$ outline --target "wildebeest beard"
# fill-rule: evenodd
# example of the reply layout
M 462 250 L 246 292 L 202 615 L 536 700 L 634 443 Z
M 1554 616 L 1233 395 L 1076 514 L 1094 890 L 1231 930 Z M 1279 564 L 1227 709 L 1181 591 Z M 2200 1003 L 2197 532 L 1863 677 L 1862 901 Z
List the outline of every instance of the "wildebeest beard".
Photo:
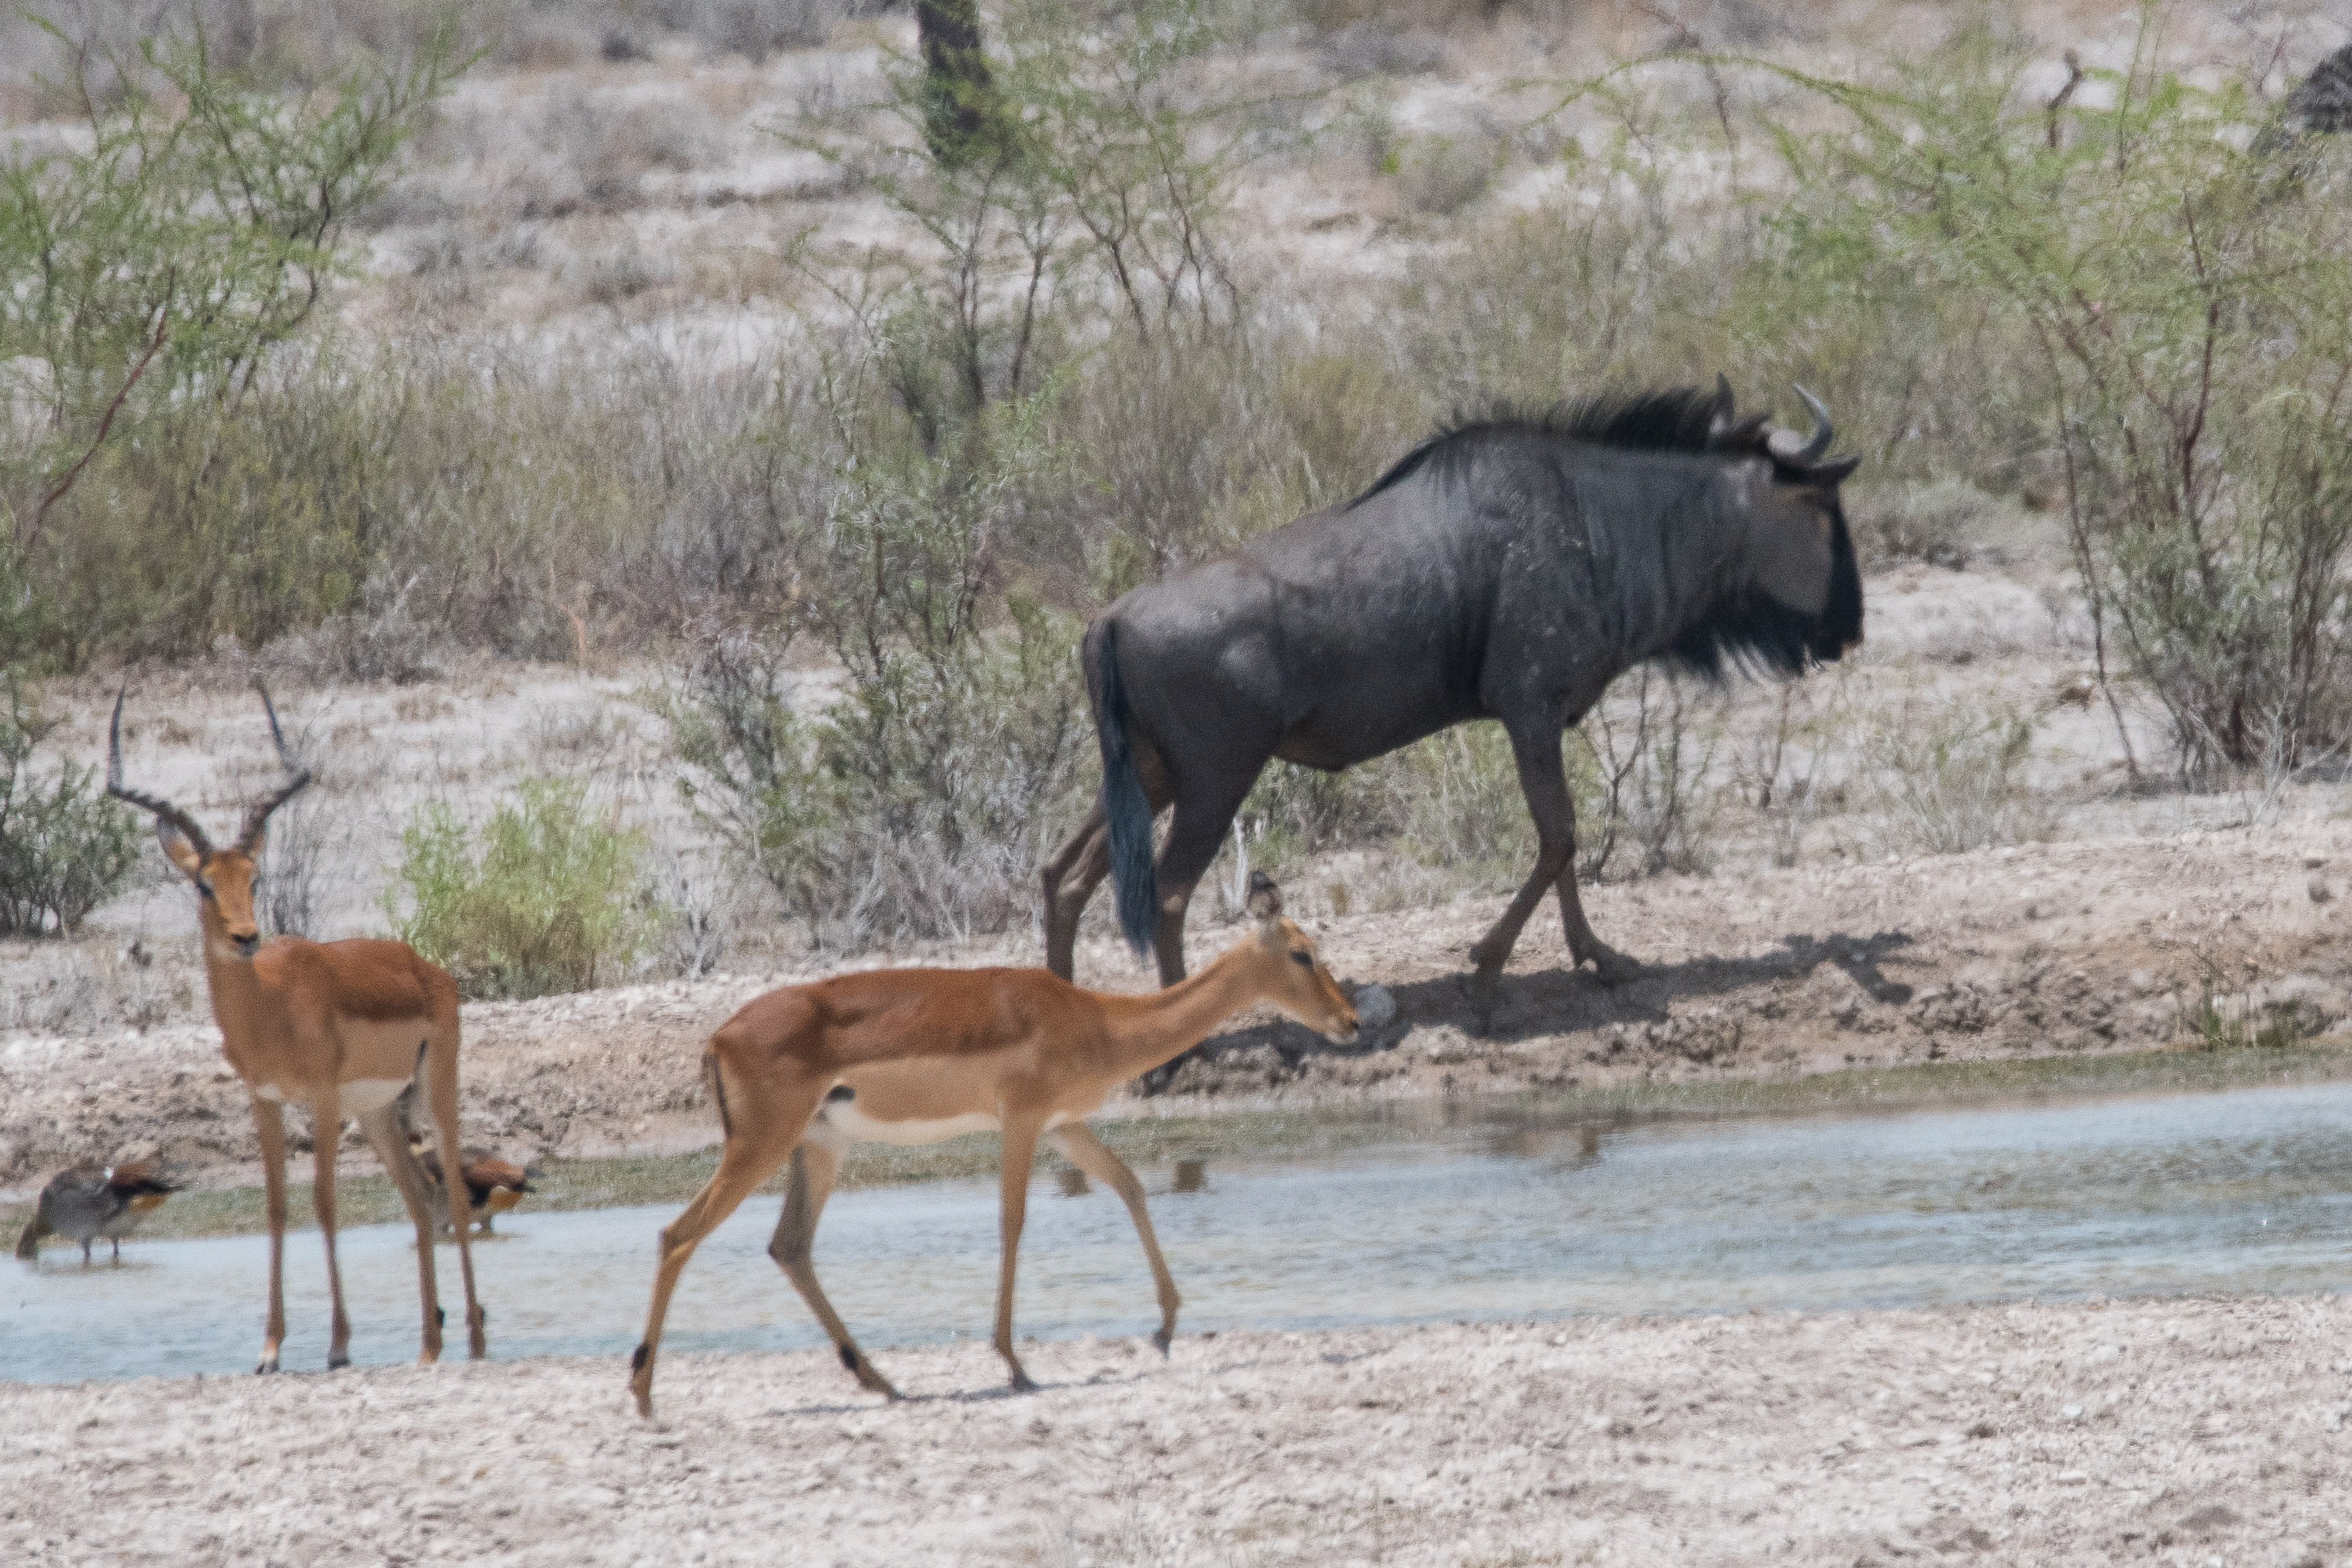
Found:
M 1802 674 L 1811 664 L 1832 662 L 1862 640 L 1863 598 L 1858 567 L 1844 518 L 1840 515 L 1833 519 L 1830 591 L 1821 612 L 1810 615 L 1790 608 L 1752 585 L 1726 596 L 1687 623 L 1669 646 L 1666 659 L 1677 668 L 1718 681 L 1728 665 L 1749 672 L 1791 677 Z

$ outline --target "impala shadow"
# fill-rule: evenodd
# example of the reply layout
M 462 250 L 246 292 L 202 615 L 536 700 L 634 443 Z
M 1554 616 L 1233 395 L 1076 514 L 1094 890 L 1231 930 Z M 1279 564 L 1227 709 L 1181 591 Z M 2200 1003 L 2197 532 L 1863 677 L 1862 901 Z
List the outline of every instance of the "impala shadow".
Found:
M 1776 950 L 1738 957 L 1700 957 L 1665 965 L 1645 965 L 1633 979 L 1612 988 L 1590 972 L 1560 967 L 1502 977 L 1490 1019 L 1483 1030 L 1468 971 L 1392 986 L 1397 1015 L 1352 1049 L 1328 1046 L 1311 1031 L 1281 1019 L 1211 1036 L 1193 1053 L 1211 1061 L 1228 1053 L 1271 1046 L 1294 1066 L 1310 1055 L 1362 1055 L 1393 1048 L 1412 1030 L 1448 1026 L 1502 1045 L 1599 1028 L 1613 1023 L 1665 1021 L 1675 1002 L 1727 995 L 1779 981 L 1804 978 L 1825 966 L 1842 969 L 1873 998 L 1898 1005 L 1912 998 L 1913 987 L 1886 976 L 1885 967 L 1915 944 L 1908 933 L 1896 928 L 1866 935 L 1786 936 Z

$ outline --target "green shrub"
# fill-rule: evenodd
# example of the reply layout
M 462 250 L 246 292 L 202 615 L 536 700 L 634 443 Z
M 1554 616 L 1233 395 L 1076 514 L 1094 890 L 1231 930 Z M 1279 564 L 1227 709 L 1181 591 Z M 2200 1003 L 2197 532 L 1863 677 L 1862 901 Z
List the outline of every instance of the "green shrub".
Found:
M 2049 100 L 2023 89 L 2029 53 L 1987 29 L 1968 30 L 1883 89 L 1808 78 L 1806 84 L 1847 112 L 1844 123 L 1813 141 L 1785 141 L 1807 190 L 1794 204 L 1858 278 L 1900 267 L 1907 288 L 1934 290 L 2009 328 L 1984 343 L 2005 365 L 1992 397 L 2032 421 L 2038 446 L 2063 452 L 2066 512 L 2103 672 L 2112 653 L 2163 706 L 2184 771 L 2325 754 L 2352 732 L 2352 617 L 2344 572 L 2352 552 L 2352 153 L 2326 137 L 2288 152 L 2269 132 L 2273 112 L 2236 81 L 2204 89 L 2159 68 L 2157 11 L 2147 8 L 2129 68 L 2087 73 L 2105 92 Z
M 357 67 L 304 102 L 287 102 L 217 68 L 203 39 L 143 38 L 138 57 L 79 49 L 54 28 L 84 123 L 74 141 L 0 162 L 0 397 L 13 413 L 0 426 L 0 506 L 15 544 L 37 570 L 45 536 L 60 528 L 56 511 L 109 445 L 128 440 L 148 412 L 203 407 L 217 417 L 232 415 L 269 349 L 299 330 L 344 261 L 338 240 L 347 211 L 383 190 L 394 154 L 452 73 L 446 37 L 404 68 Z
M 404 831 L 396 885 L 385 891 L 383 904 L 398 937 L 450 971 L 468 997 L 525 998 L 582 989 L 619 978 L 645 949 L 665 914 L 649 895 L 642 871 L 646 837 L 587 811 L 584 786 L 568 779 L 534 779 L 521 781 L 517 803 L 500 806 L 482 829 L 478 854 L 465 828 L 445 804 L 420 807 Z M 404 886 L 412 912 L 403 916 L 397 888 Z
M 1900 852 L 1952 853 L 2049 838 L 2056 827 L 2055 807 L 2030 789 L 2026 772 L 2036 727 L 2032 716 L 2011 710 L 1951 711 L 1940 705 L 1919 705 L 1892 710 L 1862 740 L 1863 758 L 1873 792 L 1882 847 Z
M 28 708 L 12 672 L 0 682 L 0 936 L 37 936 L 73 933 L 89 913 L 123 887 L 136 865 L 136 823 L 131 815 L 95 788 L 96 771 L 64 763 L 54 779 L 45 780 L 27 768 L 36 745 L 54 727 Z

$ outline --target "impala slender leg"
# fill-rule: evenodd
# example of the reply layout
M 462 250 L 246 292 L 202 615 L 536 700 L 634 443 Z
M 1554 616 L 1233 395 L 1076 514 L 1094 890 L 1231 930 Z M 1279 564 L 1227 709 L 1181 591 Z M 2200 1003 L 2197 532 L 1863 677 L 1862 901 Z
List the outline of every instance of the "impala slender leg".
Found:
M 256 1095 L 251 1101 L 262 1155 L 268 1224 L 269 1231 L 268 1298 L 264 1348 L 256 1373 L 277 1373 L 285 1330 L 283 1294 L 283 1251 L 287 1220 L 286 1150 L 281 1105 Z
M 418 1270 L 422 1312 L 420 1364 L 429 1364 L 436 1361 L 441 1349 L 440 1314 L 437 1300 L 432 1200 L 423 1172 L 410 1152 L 396 1105 L 385 1105 L 360 1118 L 362 1130 L 386 1172 L 395 1183 L 417 1232 Z
M 1109 869 L 1108 838 L 1103 808 L 1098 799 L 1085 821 L 1042 869 L 1046 968 L 1063 979 L 1073 979 L 1075 942 L 1080 920 L 1087 902 Z
M 738 1105 L 719 1168 L 708 1185 L 659 1236 L 660 1256 L 645 1333 L 633 1355 L 631 1385 L 641 1416 L 652 1414 L 651 1390 L 663 1322 L 679 1275 L 700 1240 L 733 1212 L 740 1203 L 777 1169 L 808 1124 L 827 1085 L 804 1078 L 782 1092 L 762 1097 L 767 1105 Z
M 1018 1246 L 1025 1218 L 1025 1203 L 1040 1128 L 1035 1119 L 1005 1120 L 1002 1134 L 1000 1281 L 993 1334 L 993 1343 L 1011 1370 L 1011 1386 L 1019 1393 L 1036 1389 L 1015 1354 L 1013 1333 L 1013 1301 Z
M 449 1017 L 438 1020 L 427 1044 L 428 1087 L 432 1114 L 437 1130 L 449 1221 L 456 1236 L 466 1304 L 470 1359 L 482 1359 L 487 1355 L 486 1312 L 479 1302 L 470 1252 L 471 1197 L 462 1176 L 463 1165 L 458 1145 L 458 1028 L 452 998 Z
M 1160 1249 L 1148 1213 L 1143 1187 L 1129 1167 L 1085 1124 L 1073 1122 L 1046 1134 L 1046 1142 L 1087 1175 L 1111 1186 L 1125 1205 L 1136 1227 L 1154 1278 L 1161 1316 L 1160 1326 L 1151 1338 L 1165 1356 L 1170 1352 L 1181 1298 Z
M 350 1329 L 341 1281 L 336 1243 L 335 1166 L 341 1129 L 339 1090 L 331 1084 L 312 1103 L 314 1147 L 314 1211 L 322 1235 L 331 1305 L 331 1335 L 328 1366 L 331 1371 L 348 1365 Z
M 897 1401 L 902 1396 L 861 1351 L 823 1291 L 813 1264 L 813 1241 L 837 1169 L 838 1155 L 829 1145 L 804 1138 L 791 1154 L 788 1190 L 769 1249 L 832 1340 L 844 1364 L 866 1388 Z

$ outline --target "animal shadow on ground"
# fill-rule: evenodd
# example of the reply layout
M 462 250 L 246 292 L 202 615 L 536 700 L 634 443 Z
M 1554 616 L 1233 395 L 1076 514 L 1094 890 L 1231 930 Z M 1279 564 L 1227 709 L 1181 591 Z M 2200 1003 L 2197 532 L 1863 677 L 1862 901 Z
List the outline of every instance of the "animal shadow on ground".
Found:
M 913 1407 L 936 1404 L 982 1404 L 1025 1398 L 1048 1392 L 1141 1383 L 1148 1373 L 1098 1374 L 1088 1377 L 1038 1381 L 1034 1388 L 1021 1391 L 1007 1385 L 905 1394 L 896 1400 L 870 1399 L 858 1402 L 830 1401 L 791 1406 L 774 1406 L 761 1413 L 764 1418 L 803 1418 L 843 1416 L 895 1407 Z M 1154 1373 L 1165 1364 L 1155 1359 Z
M 1826 965 L 1843 970 L 1866 995 L 1896 1006 L 1910 1000 L 1914 988 L 1887 977 L 1884 967 L 1915 942 L 1906 932 L 1893 929 L 1866 936 L 1795 934 L 1783 938 L 1779 949 L 1746 957 L 1697 957 L 1673 964 L 1645 965 L 1633 979 L 1612 988 L 1587 973 L 1558 967 L 1534 973 L 1504 975 L 1489 1024 L 1481 1030 L 1469 974 L 1452 974 L 1393 986 L 1396 1017 L 1354 1048 L 1330 1047 L 1306 1030 L 1279 1019 L 1212 1036 L 1190 1053 L 1147 1077 L 1147 1092 L 1163 1089 L 1183 1061 L 1196 1058 L 1212 1063 L 1221 1057 L 1271 1047 L 1294 1069 L 1310 1055 L 1364 1055 L 1394 1048 L 1412 1029 L 1448 1026 L 1500 1045 L 1619 1023 L 1666 1021 L 1675 1001 L 1717 996 L 1807 976 Z

